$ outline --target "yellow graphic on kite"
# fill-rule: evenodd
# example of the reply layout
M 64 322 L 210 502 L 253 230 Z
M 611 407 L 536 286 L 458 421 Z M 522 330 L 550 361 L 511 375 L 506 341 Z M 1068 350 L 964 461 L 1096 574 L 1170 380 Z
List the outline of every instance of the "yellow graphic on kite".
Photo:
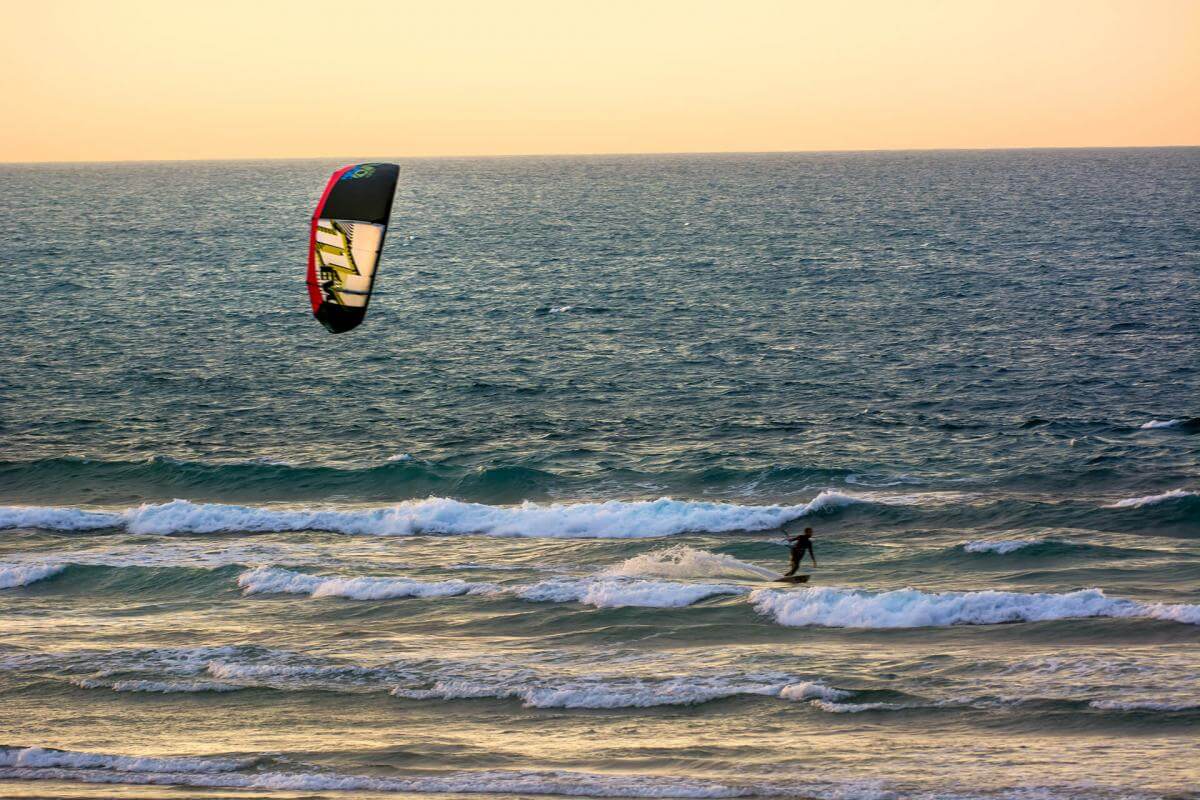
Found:
M 340 220 L 318 219 L 313 248 L 318 285 L 325 301 L 347 308 L 365 307 L 372 286 L 374 273 L 383 239 L 384 226 L 369 223 Z
M 353 235 L 347 225 L 334 221 L 321 220 L 318 224 L 315 250 L 321 287 L 325 292 L 328 299 L 340 305 L 348 305 L 342 293 L 345 289 L 345 278 L 361 274 L 355 264 L 351 244 Z

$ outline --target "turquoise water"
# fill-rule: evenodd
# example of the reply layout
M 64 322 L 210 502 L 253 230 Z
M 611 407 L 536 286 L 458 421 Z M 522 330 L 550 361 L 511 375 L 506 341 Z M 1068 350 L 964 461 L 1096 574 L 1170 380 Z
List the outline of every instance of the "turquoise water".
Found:
M 0 212 L 8 222 L 9 312 L 0 347 L 0 792 L 20 796 L 363 796 L 473 794 L 641 797 L 990 798 L 1195 797 L 1200 717 L 1200 235 L 1200 149 L 405 160 L 375 298 L 362 328 L 331 337 L 310 316 L 302 278 L 311 208 L 335 161 L 0 166 Z M 808 588 L 774 588 L 787 559 L 782 527 L 815 526 L 818 563 Z

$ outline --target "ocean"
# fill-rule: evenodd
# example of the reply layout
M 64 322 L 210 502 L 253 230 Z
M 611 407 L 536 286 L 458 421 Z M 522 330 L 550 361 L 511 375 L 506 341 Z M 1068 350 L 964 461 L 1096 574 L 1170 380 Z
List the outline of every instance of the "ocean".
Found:
M 309 218 L 330 171 L 352 160 L 0 165 L 8 287 L 0 373 L 0 797 L 405 797 L 818 798 L 822 800 L 1200 798 L 1200 148 L 404 160 L 375 296 L 361 328 L 333 337 L 312 319 L 304 284 Z M 811 582 L 794 588 L 771 580 L 787 567 L 786 532 L 815 528 Z

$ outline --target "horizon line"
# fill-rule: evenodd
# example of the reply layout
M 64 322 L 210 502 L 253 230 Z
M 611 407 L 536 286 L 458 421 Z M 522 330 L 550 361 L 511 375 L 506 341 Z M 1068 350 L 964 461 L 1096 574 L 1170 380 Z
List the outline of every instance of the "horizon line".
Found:
M 752 155 L 910 153 L 1073 150 L 1135 150 L 1200 148 L 1198 144 L 1116 145 L 1042 145 L 1020 146 L 866 148 L 858 149 L 844 148 L 785 150 L 607 151 L 602 152 L 548 153 L 456 154 L 388 156 L 399 161 L 479 159 L 569 158 Z M 187 158 L 73 159 L 0 161 L 0 166 L 90 164 L 202 163 L 207 162 L 274 161 L 339 161 L 347 156 L 243 156 Z

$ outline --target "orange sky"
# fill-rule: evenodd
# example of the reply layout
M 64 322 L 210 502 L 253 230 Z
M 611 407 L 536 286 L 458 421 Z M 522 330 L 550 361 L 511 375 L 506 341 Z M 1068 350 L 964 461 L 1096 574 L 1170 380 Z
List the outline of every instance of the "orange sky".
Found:
M 913 0 L 818 2 L 627 0 L 567 0 L 283 2 L 87 2 L 0 0 L 6 32 L 2 76 L 8 114 L 0 138 L 0 161 L 722 151 L 1200 144 L 1200 1 L 1194 0 Z

